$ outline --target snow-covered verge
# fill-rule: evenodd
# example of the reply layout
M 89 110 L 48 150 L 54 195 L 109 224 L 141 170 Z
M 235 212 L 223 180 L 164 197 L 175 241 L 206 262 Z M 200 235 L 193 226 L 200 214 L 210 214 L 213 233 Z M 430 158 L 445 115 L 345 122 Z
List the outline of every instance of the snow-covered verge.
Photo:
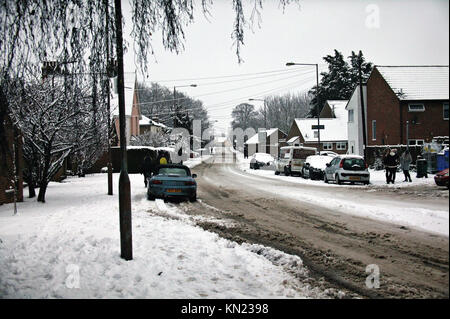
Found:
M 275 250 L 255 245 L 241 245 L 222 238 L 182 219 L 175 219 L 158 216 L 159 210 L 167 210 L 175 214 L 183 214 L 175 205 L 166 205 L 163 201 L 151 202 L 146 200 L 143 176 L 130 174 L 132 196 L 133 260 L 127 261 L 120 258 L 119 215 L 117 190 L 118 175 L 114 173 L 115 195 L 107 196 L 107 179 L 105 174 L 98 174 L 80 178 L 69 178 L 62 183 L 50 183 L 45 204 L 37 203 L 34 198 L 18 204 L 18 215 L 14 216 L 11 204 L 0 206 L 0 298 L 286 298 L 327 298 L 330 293 L 300 282 L 285 270 L 288 265 L 307 277 L 307 271 L 299 257 L 287 255 Z M 277 263 L 272 260 L 284 261 Z
M 416 178 L 415 174 L 411 174 L 412 182 L 402 182 L 404 173 L 399 173 L 395 184 L 386 184 L 384 171 L 378 171 L 370 170 L 371 178 L 371 184 L 366 186 L 360 185 L 347 185 L 327 184 L 322 181 L 313 180 L 281 175 L 275 176 L 273 170 L 255 170 L 249 169 L 248 159 L 244 159 L 242 154 L 237 154 L 240 169 L 258 178 L 262 177 L 280 181 L 290 182 L 285 186 L 269 187 L 260 181 L 254 183 L 255 187 L 259 187 L 263 190 L 268 190 L 278 196 L 313 203 L 340 212 L 401 225 L 405 225 L 415 228 L 447 236 L 449 235 L 449 204 L 432 207 L 428 207 L 419 203 L 410 201 L 395 200 L 391 197 L 381 198 L 362 198 L 352 193 L 352 189 L 356 188 L 364 190 L 369 193 L 381 188 L 398 189 L 416 186 L 435 187 L 434 175 L 428 175 L 428 178 Z M 302 185 L 318 186 L 318 188 L 301 188 L 301 190 L 291 186 L 291 183 Z M 333 187 L 344 191 L 330 193 Z M 231 173 L 240 174 L 231 171 Z M 323 201 L 326 196 L 327 200 Z

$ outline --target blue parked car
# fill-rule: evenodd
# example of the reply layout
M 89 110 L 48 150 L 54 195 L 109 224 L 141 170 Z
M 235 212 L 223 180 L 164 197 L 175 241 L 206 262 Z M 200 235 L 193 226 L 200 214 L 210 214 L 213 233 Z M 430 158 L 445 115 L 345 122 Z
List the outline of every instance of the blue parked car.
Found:
M 175 198 L 188 198 L 190 202 L 195 202 L 197 198 L 197 184 L 194 179 L 198 176 L 195 174 L 191 174 L 190 170 L 187 166 L 176 164 L 170 164 L 166 165 L 161 165 L 157 167 L 154 175 L 149 180 L 147 188 L 147 198 L 152 201 L 156 198 L 167 198 L 171 197 Z

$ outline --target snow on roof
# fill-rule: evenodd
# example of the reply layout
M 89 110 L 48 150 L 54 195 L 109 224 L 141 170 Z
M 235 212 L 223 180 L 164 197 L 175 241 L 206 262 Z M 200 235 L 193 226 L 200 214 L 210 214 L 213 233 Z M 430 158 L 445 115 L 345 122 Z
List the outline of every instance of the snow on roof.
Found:
M 245 142 L 245 144 L 258 144 L 259 142 L 258 133 L 257 133 L 254 135 Z M 278 131 L 277 127 L 272 129 L 266 130 L 267 134 L 267 137 L 271 136 L 274 133 Z
M 364 159 L 364 157 L 359 155 L 351 154 L 339 154 L 338 156 L 341 158 L 353 158 Z
M 134 85 L 136 76 L 135 73 L 125 73 L 124 76 L 125 87 L 124 91 L 125 95 L 125 116 L 131 116 L 133 103 Z M 117 77 L 111 79 L 111 99 L 110 101 L 111 113 L 114 117 L 119 115 L 119 109 L 118 105 L 119 103 L 119 99 L 118 94 L 115 93 L 116 89 L 115 88 L 117 85 L 116 81 Z
M 299 136 L 295 136 L 293 137 L 286 142 L 289 143 L 289 144 L 294 143 L 298 138 L 299 140 Z
M 143 115 L 141 115 L 141 119 L 139 121 L 139 125 L 149 125 L 156 126 L 164 128 L 166 128 L 167 127 L 163 124 L 155 121 Z
M 348 100 L 329 100 L 325 101 L 327 102 L 333 112 L 334 111 L 335 118 L 341 119 L 346 122 L 347 122 L 348 118 L 348 111 L 346 110 L 346 106 L 348 102 Z
M 399 98 L 401 100 L 449 100 L 449 67 L 448 66 L 375 66 L 386 81 Z
M 318 168 L 324 170 L 325 170 L 326 166 L 326 164 L 331 162 L 334 158 L 333 156 L 323 155 L 311 155 L 306 158 L 305 163 L 309 163 L 311 167 Z
M 347 121 L 341 118 L 334 118 L 330 119 L 326 118 L 322 119 L 321 117 L 320 121 L 320 125 L 324 125 L 324 129 L 320 131 L 320 136 L 321 142 L 347 141 L 348 137 L 347 132 Z M 317 138 L 313 133 L 318 131 L 316 129 L 312 129 L 312 125 L 317 125 L 317 118 L 302 118 L 298 119 L 294 119 L 306 143 L 307 142 L 317 142 Z

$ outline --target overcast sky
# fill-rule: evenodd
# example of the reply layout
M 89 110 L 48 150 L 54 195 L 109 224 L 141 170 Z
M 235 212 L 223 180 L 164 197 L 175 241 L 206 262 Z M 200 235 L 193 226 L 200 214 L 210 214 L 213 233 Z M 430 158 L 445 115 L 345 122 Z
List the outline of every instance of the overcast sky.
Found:
M 209 111 L 210 119 L 218 121 L 215 126 L 223 130 L 228 128 L 233 107 L 240 103 L 247 102 L 249 98 L 263 98 L 268 95 L 304 91 L 315 85 L 314 67 L 285 66 L 285 62 L 320 63 L 319 70 L 327 70 L 322 57 L 337 50 L 348 56 L 354 51 L 362 50 L 368 61 L 378 65 L 449 65 L 449 2 L 445 0 L 388 0 L 384 1 L 342 0 L 337 1 L 305 0 L 287 7 L 284 13 L 278 6 L 278 0 L 265 0 L 260 27 L 254 25 L 254 32 L 247 28 L 241 54 L 244 62 L 239 65 L 231 37 L 234 19 L 231 0 L 215 0 L 208 22 L 198 6 L 194 23 L 186 28 L 185 50 L 179 54 L 169 52 L 163 48 L 160 33 L 153 35 L 154 56 L 149 58 L 149 71 L 147 81 L 156 81 L 168 87 L 197 84 L 197 88 L 183 87 L 177 89 L 203 101 Z M 131 43 L 129 35 L 131 28 L 130 22 L 131 10 L 129 4 L 123 4 L 126 25 L 125 38 Z M 132 49 L 125 59 L 125 72 L 134 72 L 135 68 Z M 253 0 L 244 1 L 246 17 L 248 19 Z M 243 74 L 252 75 L 209 79 L 199 79 Z M 251 102 L 257 107 L 262 106 L 262 102 Z M 193 80 L 175 81 L 179 79 Z

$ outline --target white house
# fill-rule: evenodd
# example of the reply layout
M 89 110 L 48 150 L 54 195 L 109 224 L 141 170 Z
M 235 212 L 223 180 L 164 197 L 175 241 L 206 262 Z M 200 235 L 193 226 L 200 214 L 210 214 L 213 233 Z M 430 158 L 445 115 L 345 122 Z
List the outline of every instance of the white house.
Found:
M 325 127 L 320 130 L 320 150 L 327 150 L 342 154 L 347 152 L 348 137 L 347 132 L 348 113 L 345 108 L 349 100 L 327 100 L 320 114 L 320 125 Z M 289 144 L 294 143 L 304 144 L 305 146 L 318 147 L 318 133 L 317 129 L 313 129 L 313 126 L 317 125 L 318 119 L 316 118 L 299 118 L 294 120 L 288 135 L 287 138 Z
M 363 144 L 363 140 L 362 125 L 362 113 L 361 102 L 360 89 L 359 84 L 353 92 L 351 97 L 346 105 L 346 109 L 348 113 L 348 123 L 347 127 L 348 137 L 348 153 L 357 155 L 364 156 Z M 367 89 L 366 85 L 363 85 L 363 95 L 365 111 L 366 131 L 367 135 Z
M 262 129 L 257 133 L 248 139 L 244 144 L 247 149 L 249 157 L 256 152 L 272 154 L 278 154 L 279 148 L 286 145 L 286 134 L 277 128 L 266 129 Z

